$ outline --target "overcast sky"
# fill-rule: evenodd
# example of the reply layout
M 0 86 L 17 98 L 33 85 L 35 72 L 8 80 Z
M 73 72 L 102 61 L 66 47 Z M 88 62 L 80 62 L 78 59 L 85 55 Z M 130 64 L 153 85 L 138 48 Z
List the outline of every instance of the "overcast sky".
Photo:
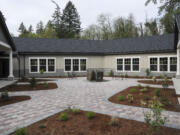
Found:
M 98 15 L 102 13 L 109 14 L 114 18 L 121 16 L 126 17 L 131 13 L 133 13 L 136 19 L 136 23 L 143 22 L 146 18 L 146 14 L 148 18 L 159 16 L 158 15 L 157 7 L 152 4 L 148 5 L 147 7 L 144 5 L 146 0 L 72 0 L 72 1 L 75 5 L 80 15 L 82 24 L 82 28 L 86 28 L 87 26 L 91 24 L 96 23 L 96 19 Z M 17 36 L 18 32 L 17 33 L 18 29 L 20 23 L 23 22 L 28 27 L 31 23 L 35 29 L 37 23 L 41 20 L 46 23 L 49 19 L 51 19 L 52 14 L 54 11 L 55 5 L 50 1 L 52 0 L 0 0 L 0 9 L 3 13 L 6 19 L 6 22 L 11 33 L 12 33 Z M 55 0 L 60 6 L 62 10 L 63 9 L 68 1 L 69 0 Z

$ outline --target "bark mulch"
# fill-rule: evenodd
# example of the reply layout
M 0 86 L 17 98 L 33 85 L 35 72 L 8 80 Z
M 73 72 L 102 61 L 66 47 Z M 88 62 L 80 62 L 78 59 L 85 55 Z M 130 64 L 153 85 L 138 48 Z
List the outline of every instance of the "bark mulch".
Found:
M 148 102 L 148 101 L 153 100 L 153 98 L 155 95 L 155 89 L 159 89 L 157 88 L 153 88 L 149 87 L 147 92 L 140 92 L 140 89 L 136 86 L 132 86 L 134 87 L 130 87 L 120 92 L 109 98 L 109 102 L 110 101 L 114 103 L 120 104 L 133 106 L 142 107 L 141 105 L 141 101 L 145 101 L 147 104 L 145 107 L 148 107 Z M 171 111 L 180 112 L 180 107 L 177 96 L 174 89 L 161 89 L 160 96 L 159 98 L 158 96 L 159 101 L 165 106 L 163 108 L 166 110 Z M 128 102 L 127 97 L 128 94 L 132 94 L 134 98 L 133 102 L 132 103 Z M 120 96 L 124 95 L 125 99 L 124 101 L 121 101 L 117 98 Z M 136 92 L 131 92 L 130 90 L 132 89 L 136 89 Z
M 13 97 L 9 97 L 9 98 L 5 100 L 6 99 L 0 99 L 0 107 L 3 106 L 15 103 L 20 102 L 27 100 L 30 100 L 31 99 L 30 96 L 11 96 Z
M 53 80 L 48 79 L 50 80 L 47 79 L 36 79 L 37 82 L 42 82 L 51 81 L 55 81 Z M 30 82 L 31 79 L 21 79 L 19 80 L 17 81 L 19 82 Z
M 48 83 L 48 87 L 45 87 L 44 84 L 38 84 L 34 87 L 32 87 L 28 84 L 24 85 L 16 85 L 16 84 L 5 87 L 0 89 L 0 92 L 5 91 L 11 92 L 26 91 L 30 91 L 45 90 L 49 90 L 53 89 L 51 90 L 58 88 L 56 83 Z
M 138 80 L 139 83 L 149 84 L 158 85 L 162 85 L 164 81 L 160 80 L 155 81 L 155 82 L 152 80 Z M 167 82 L 169 85 L 173 85 L 173 81 L 169 81 L 171 80 L 167 81 Z
M 120 118 L 116 118 L 118 119 L 119 126 L 113 126 L 109 124 L 111 117 L 106 115 L 100 114 L 95 114 L 95 117 L 91 119 L 87 119 L 87 112 L 82 111 L 78 114 L 74 114 L 71 112 L 67 112 L 68 117 L 68 121 L 61 121 L 60 119 L 60 115 L 61 113 L 56 114 L 50 117 L 40 121 L 31 125 L 26 128 L 28 135 L 147 135 L 147 131 L 150 130 L 152 131 L 145 123 L 139 122 L 133 120 L 129 120 Z M 171 128 L 164 127 L 160 127 L 160 128 L 156 134 L 153 135 L 178 135 L 180 134 L 180 130 Z M 14 133 L 10 135 L 15 135 L 15 133 Z

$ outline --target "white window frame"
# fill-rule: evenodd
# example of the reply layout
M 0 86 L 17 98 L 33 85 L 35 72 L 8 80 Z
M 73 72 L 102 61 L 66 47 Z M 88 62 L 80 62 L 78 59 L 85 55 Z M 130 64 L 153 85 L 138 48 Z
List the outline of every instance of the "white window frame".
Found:
M 116 57 L 116 72 L 140 72 L 140 71 L 141 59 L 140 61 L 141 57 L 139 56 L 135 57 Z M 135 71 L 133 69 L 133 59 L 135 59 L 135 58 L 139 59 L 139 70 Z M 125 59 L 131 59 L 131 64 L 130 67 L 131 65 L 131 70 L 130 71 L 126 71 L 125 68 Z M 123 70 L 118 70 L 117 67 L 117 59 L 123 59 Z
M 82 57 L 65 57 L 64 60 L 64 72 L 87 72 L 87 67 L 88 63 L 87 65 L 88 61 L 88 58 Z M 79 61 L 79 70 L 77 71 L 73 71 L 73 59 L 78 59 Z M 70 71 L 66 71 L 65 68 L 65 60 L 67 59 L 71 59 L 71 70 Z M 81 71 L 81 67 L 80 62 L 81 59 L 85 59 L 86 61 L 86 70 L 85 71 Z
M 40 69 L 40 64 L 39 60 L 42 59 L 46 59 L 46 72 L 43 73 L 56 73 L 56 58 L 54 57 L 29 57 L 29 73 L 33 74 L 34 73 L 40 73 L 39 67 Z M 31 64 L 30 63 L 31 59 L 37 59 L 37 68 L 38 68 L 37 72 L 31 72 Z M 48 59 L 54 59 L 54 67 L 55 65 L 54 71 L 49 71 L 48 68 Z
M 155 72 L 158 73 L 156 72 L 163 73 L 175 73 L 178 71 L 170 71 L 170 58 L 172 57 L 176 57 L 177 59 L 177 56 L 175 55 L 168 56 L 164 55 L 160 56 L 148 56 L 148 66 L 150 70 L 150 58 L 157 58 L 157 71 L 152 71 L 150 72 Z M 165 58 L 166 57 L 168 61 L 168 65 L 166 66 L 168 66 L 168 70 L 166 71 L 160 71 L 160 58 Z

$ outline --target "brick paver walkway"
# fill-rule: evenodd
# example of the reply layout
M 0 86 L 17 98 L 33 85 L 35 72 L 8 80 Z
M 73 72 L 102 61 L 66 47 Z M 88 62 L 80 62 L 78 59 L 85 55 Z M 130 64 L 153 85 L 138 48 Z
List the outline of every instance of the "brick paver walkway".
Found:
M 0 108 L 0 135 L 5 135 L 19 127 L 26 126 L 47 117 L 63 110 L 69 106 L 76 107 L 85 110 L 89 110 L 105 114 L 118 116 L 122 118 L 133 119 L 133 120 L 142 121 L 144 120 L 143 114 L 143 110 L 148 110 L 138 107 L 133 107 L 124 105 L 120 105 L 112 103 L 107 100 L 109 97 L 126 88 L 130 86 L 136 85 L 138 84 L 136 79 L 132 79 L 120 80 L 122 79 L 113 80 L 110 78 L 104 78 L 109 81 L 103 82 L 89 82 L 84 78 L 78 78 L 76 79 L 58 79 L 57 83 L 59 88 L 54 90 L 43 91 L 27 92 L 18 92 L 10 93 L 10 95 L 30 95 L 32 99 L 31 100 L 9 105 Z M 167 126 L 176 128 L 180 128 L 180 113 L 166 111 L 162 114 L 169 117 L 169 121 Z

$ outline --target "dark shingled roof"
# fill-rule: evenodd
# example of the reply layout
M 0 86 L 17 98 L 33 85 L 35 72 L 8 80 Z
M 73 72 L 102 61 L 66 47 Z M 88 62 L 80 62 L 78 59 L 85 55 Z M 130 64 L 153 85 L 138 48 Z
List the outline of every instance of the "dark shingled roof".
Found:
M 9 44 L 14 51 L 16 50 L 13 40 L 10 34 L 6 24 L 5 21 L 4 17 L 1 11 L 0 12 L 0 25 L 4 26 L 3 27 L 3 30 L 7 39 L 8 39 Z
M 179 33 L 180 31 L 180 14 L 179 14 L 177 15 L 176 16 L 176 22 L 178 29 Z
M 156 52 L 154 53 L 163 52 L 175 52 L 174 43 L 174 34 L 166 34 L 168 35 L 154 36 L 145 37 L 137 38 L 130 38 L 115 40 L 79 40 L 59 39 L 53 39 L 33 38 L 14 38 L 14 40 L 17 50 L 19 54 L 24 53 L 34 53 L 39 54 L 43 53 L 56 54 L 54 53 L 63 54 L 97 54 L 101 55 L 108 54 L 123 54 L 144 53 L 149 53 Z

